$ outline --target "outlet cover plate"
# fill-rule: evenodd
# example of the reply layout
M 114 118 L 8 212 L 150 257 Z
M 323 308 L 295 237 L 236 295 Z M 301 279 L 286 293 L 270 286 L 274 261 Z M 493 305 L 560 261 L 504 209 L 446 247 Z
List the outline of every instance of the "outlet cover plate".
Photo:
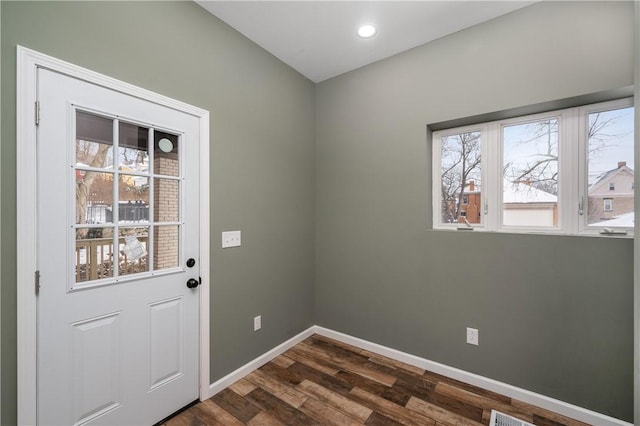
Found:
M 254 317 L 254 331 L 257 331 L 261 329 L 261 315 Z
M 478 329 L 472 328 L 467 327 L 467 343 L 473 345 L 479 345 L 479 333 Z
M 237 247 L 241 246 L 241 231 L 226 231 L 222 232 L 222 248 L 226 248 Z

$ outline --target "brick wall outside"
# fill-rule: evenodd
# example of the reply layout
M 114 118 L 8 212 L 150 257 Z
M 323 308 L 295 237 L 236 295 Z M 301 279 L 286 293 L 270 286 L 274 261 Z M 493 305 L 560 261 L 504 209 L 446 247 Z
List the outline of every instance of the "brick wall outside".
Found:
M 179 211 L 180 206 L 179 181 L 170 179 L 154 178 L 154 222 L 174 222 L 180 220 Z M 154 226 L 155 239 L 154 252 L 154 270 L 178 267 L 179 251 L 179 226 Z M 179 176 L 179 162 L 174 154 L 163 155 L 158 153 L 154 161 L 154 173 L 172 176 Z
M 589 197 L 589 223 L 594 223 L 610 219 L 616 216 L 634 211 L 634 197 Z M 613 210 L 611 211 L 604 211 L 604 198 L 611 198 Z

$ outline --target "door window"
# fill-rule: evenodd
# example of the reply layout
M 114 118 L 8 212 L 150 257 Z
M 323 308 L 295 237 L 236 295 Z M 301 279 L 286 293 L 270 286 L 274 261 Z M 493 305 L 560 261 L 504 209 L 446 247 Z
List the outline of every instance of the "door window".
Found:
M 180 267 L 181 224 L 181 192 L 180 135 L 120 118 L 92 113 L 75 109 L 75 135 L 73 171 L 75 221 L 71 227 L 74 240 L 74 284 L 70 288 L 119 282 L 122 278 L 143 276 Z

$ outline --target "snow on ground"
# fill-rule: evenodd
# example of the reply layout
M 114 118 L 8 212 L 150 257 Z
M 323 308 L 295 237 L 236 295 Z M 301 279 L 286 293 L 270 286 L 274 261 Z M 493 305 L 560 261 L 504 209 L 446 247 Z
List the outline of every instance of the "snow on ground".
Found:
M 589 226 L 600 227 L 625 227 L 630 228 L 634 227 L 634 212 L 627 213 L 616 216 L 609 220 L 602 221 L 595 223 L 589 224 Z

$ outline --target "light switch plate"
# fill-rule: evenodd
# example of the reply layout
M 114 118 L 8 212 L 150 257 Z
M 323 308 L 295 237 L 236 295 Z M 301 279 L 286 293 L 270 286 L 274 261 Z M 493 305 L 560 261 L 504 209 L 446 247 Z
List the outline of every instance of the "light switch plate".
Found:
M 226 248 L 237 247 L 241 246 L 241 231 L 226 231 L 222 232 L 222 248 Z

